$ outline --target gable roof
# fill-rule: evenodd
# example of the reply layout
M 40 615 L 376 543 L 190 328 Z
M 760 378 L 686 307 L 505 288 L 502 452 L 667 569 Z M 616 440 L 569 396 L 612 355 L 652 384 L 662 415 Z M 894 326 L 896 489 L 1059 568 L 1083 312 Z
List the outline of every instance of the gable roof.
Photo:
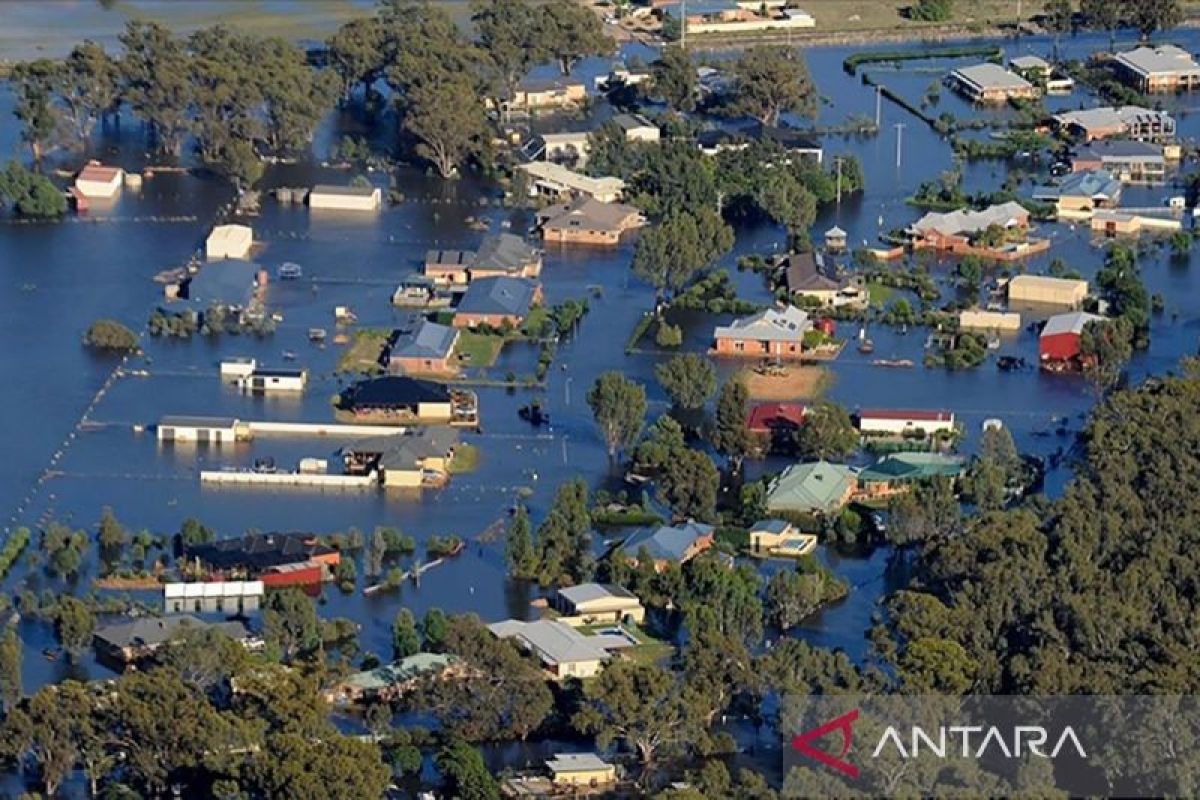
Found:
M 639 602 L 638 597 L 622 587 L 612 584 L 593 583 L 580 584 L 575 586 L 560 588 L 558 592 L 559 596 L 575 605 L 603 599 L 614 598 Z
M 636 556 L 643 546 L 647 549 L 651 557 L 656 560 L 681 561 L 689 548 L 702 538 L 713 534 L 715 528 L 711 525 L 690 520 L 682 524 L 674 526 L 663 525 L 657 528 L 647 528 L 637 531 L 623 542 L 621 547 L 627 555 Z
M 917 232 L 935 231 L 944 235 L 958 235 L 976 233 L 984 230 L 993 225 L 1008 227 L 1023 223 L 1028 220 L 1029 212 L 1016 201 L 1009 201 L 1002 204 L 991 206 L 984 210 L 962 209 L 945 213 L 931 212 L 924 215 L 911 228 Z
M 584 227 L 590 230 L 604 230 L 619 231 L 629 227 L 631 217 L 641 217 L 640 209 L 620 203 L 604 203 L 589 197 L 580 197 L 568 203 L 551 205 L 539 211 L 537 215 L 538 222 L 543 229 L 555 229 L 573 227 Z
M 369 691 L 384 689 L 404 683 L 427 674 L 441 672 L 459 662 L 458 657 L 450 654 L 418 653 L 399 660 L 368 670 L 352 674 L 343 680 L 341 684 Z
M 789 427 L 798 428 L 803 424 L 806 408 L 803 404 L 775 402 L 759 404 L 753 407 L 748 414 L 747 425 L 748 429 L 753 432 L 768 431 L 777 427 Z
M 827 275 L 823 254 L 811 252 L 794 253 L 784 257 L 783 261 L 788 289 L 792 292 L 815 291 L 837 291 L 843 288 L 843 283 Z
M 857 471 L 850 466 L 819 461 L 791 465 L 772 481 L 768 489 L 767 508 L 773 511 L 780 510 L 807 512 L 828 512 L 840 507 L 842 501 L 855 482 Z
M 119 167 L 107 166 L 96 163 L 89 163 L 78 173 L 77 180 L 92 181 L 106 183 L 110 182 L 122 174 L 123 170 Z
M 132 647 L 154 647 L 164 644 L 189 629 L 201 630 L 212 627 L 235 639 L 245 638 L 248 632 L 245 626 L 239 622 L 210 623 L 189 614 L 178 614 L 159 617 L 144 617 L 103 626 L 95 630 L 94 638 L 108 645 L 119 648 Z
M 468 264 L 471 268 L 498 271 L 519 272 L 529 265 L 540 260 L 540 253 L 521 237 L 510 233 L 502 233 L 486 237 Z
M 723 338 L 748 339 L 762 341 L 802 341 L 804 335 L 812 326 L 807 313 L 797 307 L 789 305 L 782 309 L 770 308 L 746 318 L 736 319 L 727 326 L 720 326 L 715 329 L 714 336 L 719 339 Z
M 955 69 L 952 73 L 962 81 L 983 90 L 995 90 L 1018 91 L 1032 88 L 1032 84 L 1022 77 L 994 63 L 989 62 Z
M 489 630 L 499 638 L 516 638 L 529 648 L 535 650 L 543 660 L 552 664 L 563 664 L 605 660 L 610 655 L 598 637 L 587 636 L 576 629 L 556 620 L 545 619 L 529 622 L 511 619 L 489 625 Z
M 917 480 L 939 476 L 956 477 L 964 470 L 964 461 L 961 457 L 931 452 L 900 452 L 883 457 L 870 466 L 862 470 L 858 476 L 860 483 Z
M 1056 315 L 1049 318 L 1043 328 L 1040 337 L 1045 337 L 1064 334 L 1080 334 L 1089 322 L 1104 322 L 1106 318 L 1090 313 L 1078 311 L 1069 313 Z
M 1122 190 L 1122 183 L 1105 170 L 1086 170 L 1074 173 L 1064 179 L 1058 187 L 1058 195 L 1064 197 L 1077 197 L 1100 198 L 1107 200 L 1113 200 L 1120 197 Z
M 546 761 L 547 769 L 556 774 L 564 774 L 574 772 L 593 772 L 611 769 L 612 765 L 602 759 L 595 753 L 588 752 L 586 753 L 557 753 L 553 758 Z
M 404 376 L 384 376 L 360 381 L 348 388 L 343 395 L 350 406 L 366 407 L 415 405 L 419 403 L 444 403 L 450 401 L 450 394 L 446 386 L 430 381 L 420 380 Z
M 463 313 L 497 315 L 525 316 L 532 306 L 538 290 L 537 282 L 529 279 L 506 276 L 496 276 L 477 279 L 470 283 L 456 310 Z
M 192 546 L 186 549 L 186 558 L 196 559 L 217 569 L 240 567 L 264 569 L 285 564 L 304 562 L 315 556 L 333 554 L 334 549 L 321 543 L 315 534 L 294 532 L 288 533 L 247 534 L 241 537 Z

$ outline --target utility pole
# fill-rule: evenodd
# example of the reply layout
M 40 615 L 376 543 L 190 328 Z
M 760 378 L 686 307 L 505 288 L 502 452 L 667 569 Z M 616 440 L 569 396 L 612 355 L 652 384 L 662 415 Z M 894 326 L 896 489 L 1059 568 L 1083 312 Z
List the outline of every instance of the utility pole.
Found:
M 686 0 L 682 0 L 680 7 L 680 24 L 681 28 L 680 33 L 680 45 L 682 50 L 686 50 L 686 31 L 687 23 Z
M 904 122 L 899 122 L 894 125 L 897 132 L 896 149 L 896 166 L 898 170 L 901 166 L 902 144 L 902 138 L 903 130 L 906 126 Z
M 876 85 L 876 92 L 875 125 L 877 134 L 881 129 L 881 101 L 882 97 L 880 85 Z
M 840 206 L 842 191 L 842 168 L 843 158 L 840 156 L 835 157 L 836 171 L 836 203 Z

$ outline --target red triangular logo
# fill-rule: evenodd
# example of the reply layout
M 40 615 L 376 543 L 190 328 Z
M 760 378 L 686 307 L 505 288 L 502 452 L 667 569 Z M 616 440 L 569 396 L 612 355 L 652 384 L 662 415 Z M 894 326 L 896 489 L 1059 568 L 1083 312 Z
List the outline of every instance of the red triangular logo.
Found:
M 853 723 L 859 718 L 859 710 L 855 709 L 818 727 L 802 733 L 794 737 L 791 744 L 796 751 L 852 778 L 859 778 L 859 769 L 844 759 L 851 748 L 853 737 Z M 840 731 L 842 736 L 841 752 L 836 756 L 813 747 L 811 743 L 835 731 Z

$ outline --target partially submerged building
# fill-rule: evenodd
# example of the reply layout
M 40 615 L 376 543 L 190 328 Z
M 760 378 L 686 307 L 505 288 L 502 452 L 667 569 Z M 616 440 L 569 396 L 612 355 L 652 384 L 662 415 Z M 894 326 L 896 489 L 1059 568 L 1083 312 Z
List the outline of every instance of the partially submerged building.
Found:
M 426 253 L 424 264 L 424 274 L 436 281 L 452 285 L 465 285 L 478 278 L 499 277 L 535 278 L 541 273 L 543 262 L 542 253 L 519 236 L 507 232 L 486 237 L 476 251 L 449 250 L 431 250 Z
M 241 615 L 257 612 L 260 608 L 265 590 L 265 584 L 259 580 L 245 581 L 227 581 L 177 582 L 165 584 L 163 588 L 164 611 L 169 614 L 204 613 L 215 613 Z
M 1190 53 L 1174 45 L 1165 44 L 1157 46 L 1143 46 L 1116 55 L 1112 62 L 1122 80 L 1139 91 L 1150 93 L 1182 91 L 1200 87 L 1200 67 Z
M 779 262 L 789 293 L 796 297 L 805 298 L 818 305 L 832 307 L 850 306 L 855 307 L 865 307 L 869 300 L 863 281 L 840 276 L 832 266 L 827 264 L 823 254 L 809 251 L 785 256 Z
M 92 161 L 87 164 L 77 175 L 73 187 L 76 194 L 88 199 L 111 199 L 119 193 L 123 184 L 124 172 L 121 168 L 108 166 Z
M 382 207 L 382 193 L 380 187 L 351 185 L 344 186 L 325 184 L 314 185 L 308 195 L 309 208 L 316 209 L 350 211 L 376 211 Z
M 417 653 L 384 665 L 350 674 L 325 690 L 323 694 L 327 702 L 338 704 L 365 702 L 393 702 L 420 686 L 422 681 L 430 679 L 449 679 L 466 676 L 465 662 L 451 654 Z
M 998 257 L 1003 255 L 1003 247 L 976 247 L 976 241 L 980 235 L 993 228 L 1006 232 L 1013 238 L 1021 238 L 1028 229 L 1030 216 L 1028 211 L 1014 200 L 978 211 L 971 209 L 962 209 L 950 212 L 929 212 L 912 225 L 910 230 L 915 248 L 928 248 L 958 254 L 968 254 L 980 251 L 993 251 Z
M 670 563 L 683 564 L 711 548 L 714 541 L 715 531 L 714 525 L 689 520 L 675 525 L 665 525 L 654 528 L 645 528 L 635 532 L 623 541 L 620 546 L 626 558 L 637 559 L 644 548 L 659 570 L 663 569 Z
M 1105 170 L 1123 182 L 1160 182 L 1165 180 L 1169 160 L 1163 146 L 1149 142 L 1118 140 L 1095 141 L 1078 149 L 1070 159 L 1073 172 Z
M 768 512 L 817 515 L 826 515 L 839 511 L 852 497 L 856 484 L 857 471 L 852 467 L 823 460 L 791 465 L 771 481 L 767 489 L 766 506 Z
M 866 409 L 858 412 L 855 417 L 859 431 L 866 435 L 901 436 L 928 435 L 941 432 L 954 432 L 956 423 L 955 413 L 945 410 L 893 409 Z
M 546 761 L 546 766 L 550 773 L 552 782 L 555 786 L 576 788 L 585 787 L 598 789 L 615 783 L 617 779 L 616 767 L 595 754 L 596 753 L 558 753 Z
M 624 234 L 645 225 L 647 220 L 640 210 L 632 206 L 618 203 L 604 203 L 589 197 L 582 197 L 566 203 L 552 205 L 538 211 L 536 216 L 538 228 L 544 241 L 562 244 L 577 244 L 611 246 L 619 244 Z
M 253 233 L 251 228 L 245 225 L 230 224 L 216 226 L 206 239 L 205 250 L 207 259 L 245 259 L 250 253 L 253 243 Z
M 1117 107 L 1099 107 L 1059 113 L 1054 118 L 1056 125 L 1069 134 L 1088 142 L 1115 137 L 1125 137 L 1129 139 L 1162 143 L 1173 141 L 1176 135 L 1176 122 L 1167 112 L 1131 105 Z
M 518 327 L 523 324 L 533 307 L 542 301 L 542 284 L 530 279 L 509 277 L 490 277 L 473 280 L 454 311 L 453 326 L 461 328 L 472 328 L 483 324 L 497 329 L 506 326 Z
M 1020 331 L 1022 322 L 1020 312 L 1006 312 L 977 309 L 966 309 L 959 312 L 959 330 L 1004 333 L 1011 333 Z
M 158 442 L 214 444 L 232 444 L 242 437 L 239 419 L 224 417 L 181 416 L 163 416 L 157 424 L 156 433 Z
M 439 487 L 446 484 L 450 476 L 450 467 L 458 442 L 458 432 L 446 425 L 417 429 L 411 433 L 386 435 L 358 440 L 342 448 L 341 453 L 346 474 L 353 475 L 377 474 L 383 488 L 408 488 Z
M 718 326 L 714 331 L 714 352 L 719 355 L 783 358 L 801 358 L 804 351 L 804 336 L 813 326 L 808 314 L 795 306 L 788 305 L 782 308 L 769 308 L 750 317 L 738 319 L 725 326 Z
M 1081 352 L 1082 336 L 1085 326 L 1092 322 L 1104 322 L 1106 318 L 1085 312 L 1077 311 L 1069 313 L 1056 315 L 1048 319 L 1039 336 L 1038 350 L 1039 362 L 1043 369 L 1058 370 L 1079 365 Z
M 457 328 L 422 319 L 414 325 L 393 330 L 381 359 L 388 370 L 394 374 L 444 374 L 456 371 L 452 359 L 460 333 Z
M 346 389 L 340 396 L 339 409 L 349 413 L 358 421 L 394 425 L 417 424 L 443 424 L 473 426 L 478 423 L 478 406 L 475 394 L 467 390 L 450 389 L 440 383 L 403 376 L 384 376 L 361 381 Z
M 576 172 L 564 166 L 546 161 L 535 161 L 517 166 L 528 178 L 528 196 L 556 198 L 588 197 L 603 202 L 613 202 L 619 200 L 626 186 L 622 179 L 614 177 L 593 177 Z
M 1043 202 L 1053 202 L 1059 216 L 1086 216 L 1096 209 L 1118 207 L 1123 190 L 1123 183 L 1107 171 L 1102 169 L 1075 172 L 1063 179 L 1058 186 L 1044 187 L 1034 192 L 1034 199 Z
M 127 665 L 153 655 L 166 645 L 190 631 L 215 629 L 244 644 L 251 641 L 250 633 L 244 624 L 234 621 L 210 623 L 189 614 L 172 614 L 160 617 L 145 617 L 98 627 L 93 634 L 93 647 L 101 659 L 116 665 Z
M 950 83 L 962 94 L 974 102 L 991 104 L 1004 103 L 1013 99 L 1034 99 L 1041 95 L 1041 90 L 1034 84 L 1019 75 L 993 63 L 988 62 L 957 69 L 950 74 Z
M 780 519 L 765 519 L 756 522 L 750 526 L 748 533 L 751 554 L 761 556 L 770 556 L 788 558 L 796 558 L 812 553 L 817 547 L 817 536 L 802 532 L 790 522 Z
M 306 385 L 308 374 L 307 370 L 303 368 L 269 368 L 256 366 L 250 374 L 237 380 L 238 385 L 244 391 L 254 394 L 283 393 L 291 393 L 302 392 Z
M 1023 303 L 1062 306 L 1077 309 L 1088 295 L 1088 284 L 1086 280 L 1033 275 L 1017 275 L 1010 279 L 1007 285 L 1007 295 L 1010 303 Z

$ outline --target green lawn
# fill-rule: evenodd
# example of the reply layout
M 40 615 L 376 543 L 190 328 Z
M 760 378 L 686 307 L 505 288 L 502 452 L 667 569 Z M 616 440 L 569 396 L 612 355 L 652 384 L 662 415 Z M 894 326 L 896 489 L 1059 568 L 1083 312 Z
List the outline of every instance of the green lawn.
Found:
M 452 474 L 459 474 L 473 471 L 478 467 L 480 456 L 479 449 L 474 445 L 462 443 L 455 447 L 454 454 L 448 466 L 448 471 Z
M 875 282 L 869 282 L 867 286 L 870 305 L 880 307 L 884 306 L 894 293 L 894 291 L 891 287 Z
M 649 664 L 655 664 L 674 655 L 675 647 L 670 643 L 652 636 L 639 626 L 621 623 L 621 628 L 638 640 L 639 645 L 620 652 L 636 663 Z M 613 622 L 588 626 L 583 626 L 577 629 L 582 633 L 587 634 L 594 634 L 614 627 Z
M 363 329 L 355 332 L 352 340 L 339 360 L 336 371 L 340 373 L 375 373 L 381 370 L 379 360 L 391 331 L 380 329 Z
M 484 334 L 462 329 L 455 347 L 454 358 L 461 366 L 478 367 L 489 367 L 494 363 L 505 342 L 503 336 Z

